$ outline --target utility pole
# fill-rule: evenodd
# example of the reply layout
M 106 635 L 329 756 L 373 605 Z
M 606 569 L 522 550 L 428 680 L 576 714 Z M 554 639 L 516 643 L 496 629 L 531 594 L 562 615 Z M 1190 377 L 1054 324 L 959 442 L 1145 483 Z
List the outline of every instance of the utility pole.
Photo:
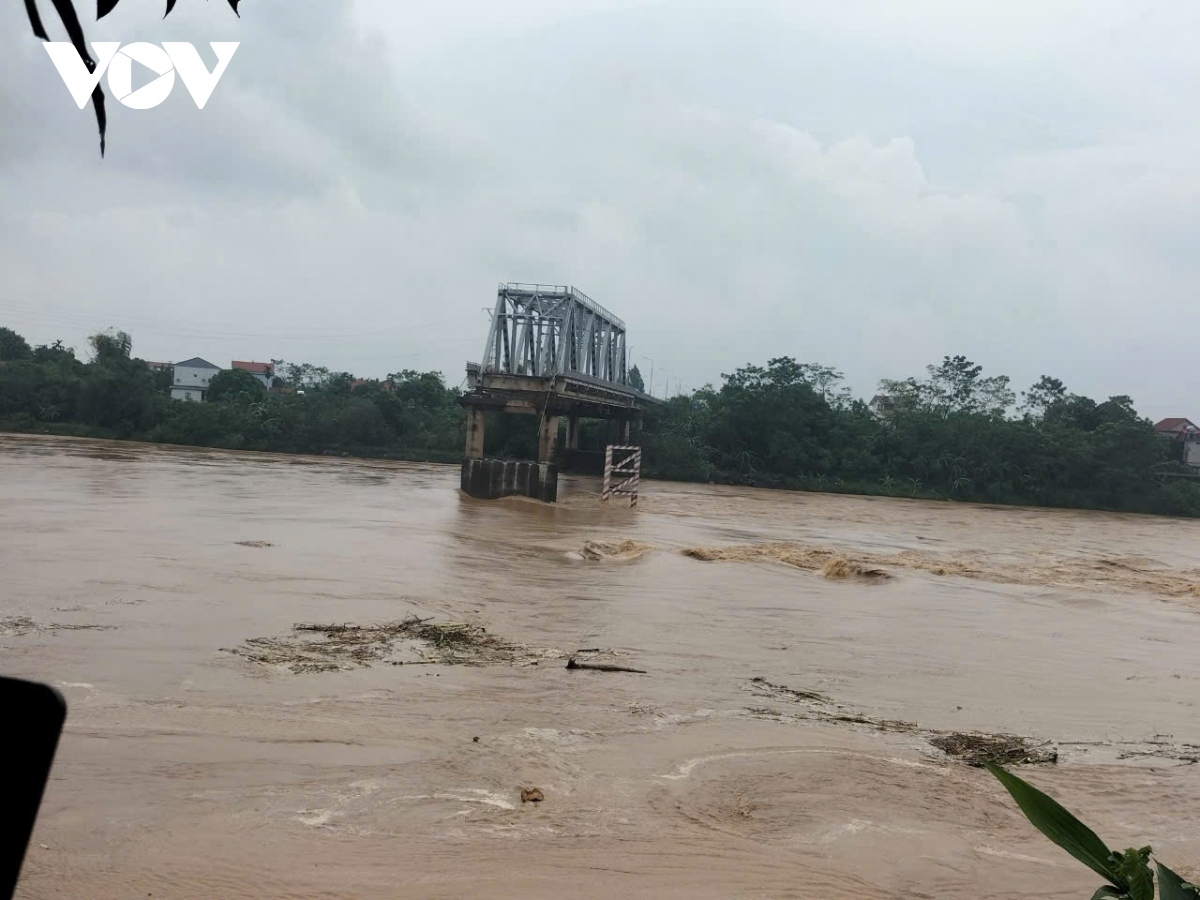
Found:
M 654 369 L 655 363 L 653 359 L 646 356 L 642 356 L 641 359 L 651 362 L 651 370 L 647 393 L 653 397 Z

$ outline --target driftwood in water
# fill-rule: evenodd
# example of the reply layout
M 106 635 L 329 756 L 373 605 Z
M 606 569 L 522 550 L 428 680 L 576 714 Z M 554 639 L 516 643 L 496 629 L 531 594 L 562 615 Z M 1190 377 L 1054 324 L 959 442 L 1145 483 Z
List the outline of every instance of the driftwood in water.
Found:
M 606 672 L 617 672 L 641 674 L 648 674 L 645 670 L 606 664 L 592 663 L 580 663 L 575 661 L 573 656 L 568 661 L 566 668 L 569 670 L 576 669 L 582 669 Z

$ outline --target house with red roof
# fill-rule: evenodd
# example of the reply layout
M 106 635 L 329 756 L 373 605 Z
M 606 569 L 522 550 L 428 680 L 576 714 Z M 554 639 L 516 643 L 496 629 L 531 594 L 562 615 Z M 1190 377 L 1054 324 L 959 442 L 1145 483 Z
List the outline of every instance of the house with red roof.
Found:
M 1185 418 L 1165 418 L 1154 425 L 1154 430 L 1175 440 L 1188 441 L 1200 441 L 1200 427 Z
M 1175 417 L 1164 419 L 1154 425 L 1155 431 L 1173 440 L 1183 444 L 1181 456 L 1184 463 L 1194 468 L 1200 468 L 1200 427 L 1186 418 Z
M 377 379 L 355 378 L 350 383 L 350 388 L 352 391 L 361 386 L 370 385 L 376 385 L 382 390 L 388 392 L 395 393 L 395 384 L 390 380 L 381 381 Z
M 266 388 L 271 389 L 275 375 L 275 364 L 270 362 L 242 361 L 231 361 L 231 369 L 247 371 L 260 380 Z

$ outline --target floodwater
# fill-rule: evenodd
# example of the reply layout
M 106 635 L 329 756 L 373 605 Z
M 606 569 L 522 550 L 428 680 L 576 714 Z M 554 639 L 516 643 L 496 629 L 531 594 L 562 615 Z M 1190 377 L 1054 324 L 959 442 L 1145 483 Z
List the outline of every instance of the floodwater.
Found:
M 987 772 L 947 758 L 917 732 L 806 718 L 794 696 L 751 679 L 821 694 L 855 716 L 917 723 L 921 729 L 1004 732 L 1056 742 L 1059 764 L 1021 768 L 1117 847 L 1151 845 L 1177 872 L 1200 875 L 1200 670 L 1200 523 L 1161 518 L 989 507 L 645 482 L 638 509 L 600 506 L 594 480 L 564 478 L 557 507 L 520 500 L 477 502 L 458 493 L 456 467 L 273 456 L 15 436 L 0 439 L 0 671 L 59 685 L 71 710 L 17 895 L 22 898 L 587 898 L 1089 897 L 1099 879 L 1033 831 Z M 232 652 L 261 637 L 286 645 L 295 623 L 381 624 L 413 615 L 443 623 L 471 623 L 529 653 L 480 665 L 394 665 L 368 656 L 335 671 L 299 671 Z M 892 578 L 837 581 L 770 557 L 737 559 L 747 546 L 781 542 L 863 558 Z M 600 658 L 647 674 L 565 669 L 565 654 L 597 647 Z M 652 549 L 592 559 L 580 554 L 587 541 L 635 541 Z M 686 548 L 724 548 L 728 559 L 707 562 L 681 553 Z M 520 789 L 537 787 L 545 801 L 522 804 Z

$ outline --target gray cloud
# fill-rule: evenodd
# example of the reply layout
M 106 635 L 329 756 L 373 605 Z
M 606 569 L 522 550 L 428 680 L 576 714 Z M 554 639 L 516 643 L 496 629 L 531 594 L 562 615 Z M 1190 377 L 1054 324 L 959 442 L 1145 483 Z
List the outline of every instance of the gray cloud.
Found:
M 239 20 L 226 8 L 182 5 L 165 22 L 146 15 L 146 3 L 128 0 L 106 19 L 88 24 L 89 40 L 190 40 L 211 65 L 215 60 L 207 41 L 238 39 L 242 45 L 205 110 L 198 111 L 181 85 L 163 105 L 151 111 L 130 111 L 109 97 L 110 154 L 101 167 L 94 142 L 82 138 L 94 125 L 90 109 L 75 110 L 43 50 L 28 32 L 21 8 L 9 3 L 0 14 L 5 81 L 0 98 L 11 143 L 24 149 L 24 159 L 57 160 L 83 171 L 101 192 L 114 174 L 133 174 L 150 182 L 164 181 L 198 190 L 200 201 L 218 191 L 265 197 L 318 193 L 340 182 L 347 172 L 394 181 L 419 193 L 430 177 L 451 185 L 471 174 L 468 145 L 408 108 L 396 85 L 383 36 L 377 31 L 364 32 L 354 20 L 351 2 L 265 2 Z
M 1130 391 L 1148 415 L 1196 414 L 1180 367 L 1194 329 L 1195 130 L 1184 103 L 1200 72 L 1191 37 L 1168 13 L 1196 18 L 1180 1 L 1138 18 L 1114 3 L 958 4 L 861 0 L 841 5 L 680 5 L 597 0 L 572 7 L 547 0 L 506 5 L 436 4 L 261 2 L 230 23 L 224 7 L 182 4 L 167 24 L 137 13 L 127 0 L 96 38 L 201 41 L 239 38 L 243 46 L 204 112 L 181 91 L 156 111 L 117 110 L 110 126 L 110 159 L 99 162 L 89 113 L 77 111 L 13 5 L 0 12 L 0 225 L 1 317 L 40 341 L 64 335 L 77 344 L 94 327 L 125 325 L 147 357 L 296 357 L 372 375 L 407 367 L 438 367 L 457 382 L 465 359 L 477 357 L 497 280 L 573 282 L 628 320 L 635 355 L 653 359 L 658 375 L 695 387 L 741 364 L 781 353 L 840 366 L 866 395 L 879 378 L 910 375 L 945 354 L 964 353 L 1022 386 L 1047 373 L 1093 395 Z

